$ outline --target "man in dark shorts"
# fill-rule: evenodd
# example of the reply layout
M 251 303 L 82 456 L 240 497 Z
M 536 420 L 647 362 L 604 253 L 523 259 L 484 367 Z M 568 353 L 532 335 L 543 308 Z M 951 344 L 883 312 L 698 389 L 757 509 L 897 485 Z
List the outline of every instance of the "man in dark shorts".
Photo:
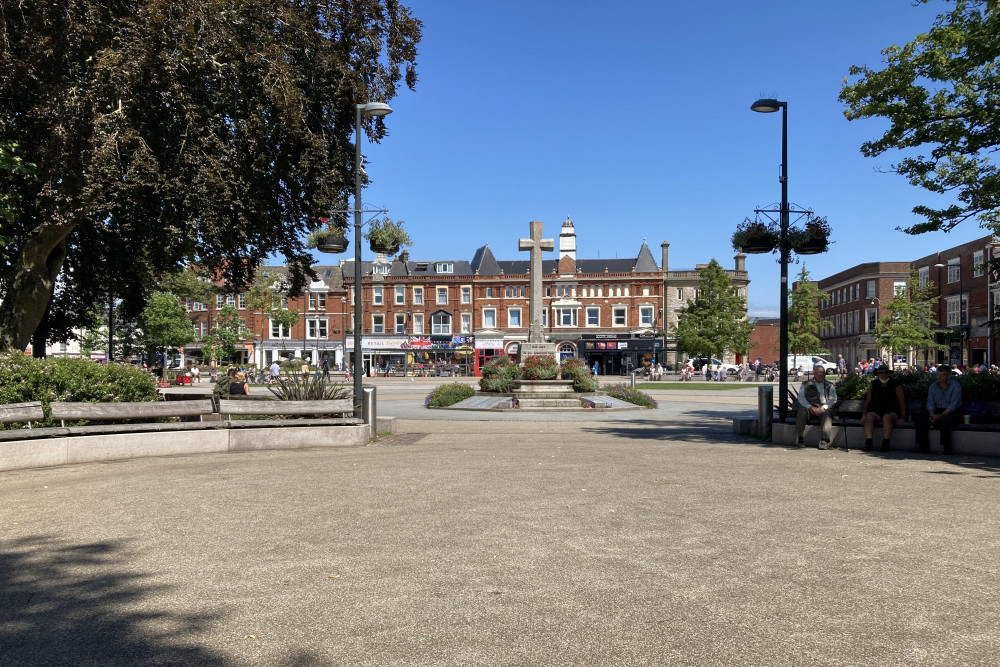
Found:
M 875 427 L 881 423 L 883 429 L 881 452 L 890 452 L 890 441 L 894 427 L 902 424 L 905 419 L 905 399 L 902 387 L 898 381 L 891 378 L 890 368 L 883 363 L 875 371 L 876 378 L 869 387 L 862 412 L 864 423 L 865 440 L 864 451 L 874 450 L 873 435 Z

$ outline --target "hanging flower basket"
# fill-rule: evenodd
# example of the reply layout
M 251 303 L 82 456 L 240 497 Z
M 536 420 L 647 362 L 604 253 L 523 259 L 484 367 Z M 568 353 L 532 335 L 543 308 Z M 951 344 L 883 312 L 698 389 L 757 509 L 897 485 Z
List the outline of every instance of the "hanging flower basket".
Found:
M 828 238 L 818 237 L 820 238 L 811 238 L 802 242 L 799 245 L 792 247 L 797 254 L 804 255 L 819 254 L 827 251 L 829 244 Z
M 788 235 L 790 248 L 800 255 L 820 254 L 827 251 L 830 243 L 829 238 L 831 229 L 825 217 L 817 217 L 806 220 L 803 229 L 790 229 Z
M 734 249 L 747 254 L 761 254 L 773 251 L 778 244 L 780 238 L 778 231 L 774 226 L 755 220 L 746 219 L 739 224 L 731 239 L 732 245 Z
M 376 253 L 383 253 L 389 255 L 395 255 L 399 250 L 400 246 L 413 244 L 411 238 L 403 228 L 403 221 L 396 222 L 387 217 L 370 223 L 364 237 L 369 240 L 371 250 Z
M 309 234 L 306 238 L 306 246 L 327 253 L 342 253 L 346 251 L 348 246 L 348 242 L 343 229 L 335 225 L 325 218 L 320 218 L 320 220 L 325 226 Z

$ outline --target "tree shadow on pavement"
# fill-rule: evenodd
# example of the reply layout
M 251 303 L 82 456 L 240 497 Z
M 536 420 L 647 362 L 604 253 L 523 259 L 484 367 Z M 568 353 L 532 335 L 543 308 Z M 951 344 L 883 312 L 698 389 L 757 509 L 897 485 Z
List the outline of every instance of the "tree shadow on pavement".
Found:
M 143 665 L 240 665 L 258 662 L 251 657 L 226 655 L 197 643 L 199 639 L 219 633 L 224 619 L 217 613 L 187 614 L 163 608 L 168 603 L 154 599 L 172 595 L 176 587 L 148 582 L 150 575 L 128 567 L 131 556 L 129 540 L 105 541 L 79 545 L 53 536 L 32 536 L 0 542 L 0 667 L 68 666 L 97 665 L 108 667 Z M 285 658 L 273 657 L 266 663 L 281 667 L 325 666 L 333 663 L 309 651 L 284 647 Z
M 743 411 L 737 414 L 730 410 L 703 410 L 687 410 L 681 418 L 665 419 L 632 419 L 615 422 L 605 422 L 598 426 L 591 427 L 584 429 L 591 432 L 632 439 L 659 440 L 667 440 L 687 442 L 721 442 L 745 444 L 766 447 L 781 447 L 770 442 L 747 436 L 733 433 L 732 420 L 734 416 L 744 416 Z
M 71 544 L 53 537 L 33 536 L 4 542 L 0 554 L 0 666 L 51 665 L 226 664 L 222 656 L 176 638 L 202 631 L 215 619 L 211 616 L 187 616 L 144 608 L 144 598 L 163 592 L 168 587 L 151 585 L 143 580 L 148 576 L 125 570 L 124 541 Z

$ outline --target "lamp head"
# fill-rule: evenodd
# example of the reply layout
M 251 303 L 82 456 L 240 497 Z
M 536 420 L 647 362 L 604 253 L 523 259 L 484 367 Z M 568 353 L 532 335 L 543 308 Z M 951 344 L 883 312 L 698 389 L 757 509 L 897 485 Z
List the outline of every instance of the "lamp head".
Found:
M 371 102 L 366 104 L 358 106 L 363 116 L 384 116 L 392 113 L 392 109 L 388 104 L 375 102 Z
M 937 263 L 933 266 L 936 268 L 946 268 L 947 265 L 946 265 L 942 263 Z
M 783 107 L 788 104 L 771 98 L 764 98 L 758 100 L 751 105 L 751 110 L 762 113 L 771 113 L 779 111 Z

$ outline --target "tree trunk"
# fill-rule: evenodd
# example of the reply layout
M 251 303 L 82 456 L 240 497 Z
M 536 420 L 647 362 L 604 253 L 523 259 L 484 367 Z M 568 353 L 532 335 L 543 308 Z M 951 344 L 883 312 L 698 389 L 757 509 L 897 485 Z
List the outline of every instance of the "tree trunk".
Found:
M 34 332 L 41 323 L 52 297 L 56 280 L 62 268 L 65 257 L 65 239 L 75 225 L 69 222 L 51 222 L 39 226 L 27 238 L 24 245 L 12 263 L 10 288 L 0 305 L 0 353 L 16 350 L 24 350 L 30 341 Z

